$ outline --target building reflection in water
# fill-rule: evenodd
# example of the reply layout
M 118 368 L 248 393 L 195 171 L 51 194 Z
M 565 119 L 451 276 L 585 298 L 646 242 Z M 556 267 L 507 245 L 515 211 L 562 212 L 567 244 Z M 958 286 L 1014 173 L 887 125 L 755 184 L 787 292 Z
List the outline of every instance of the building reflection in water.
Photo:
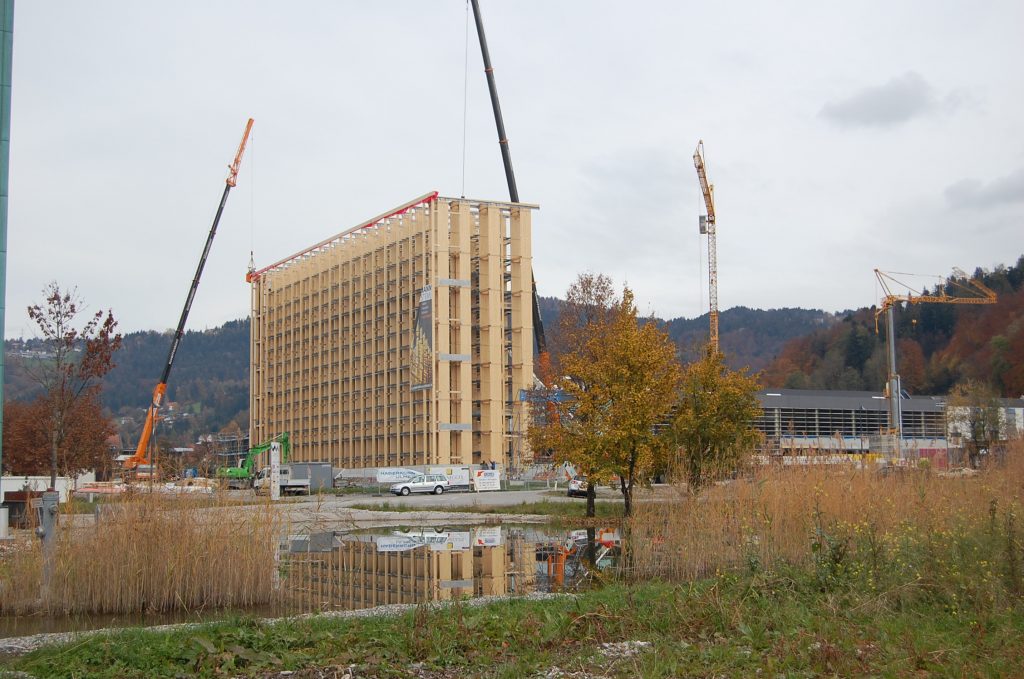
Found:
M 304 612 L 360 609 L 390 604 L 415 604 L 469 597 L 556 591 L 569 587 L 586 574 L 586 531 L 572 531 L 530 526 L 479 526 L 466 528 L 416 528 L 347 533 L 327 532 L 290 536 L 282 546 L 281 583 L 285 605 Z M 614 565 L 619 549 L 618 531 L 614 529 L 597 530 L 597 562 L 599 567 Z

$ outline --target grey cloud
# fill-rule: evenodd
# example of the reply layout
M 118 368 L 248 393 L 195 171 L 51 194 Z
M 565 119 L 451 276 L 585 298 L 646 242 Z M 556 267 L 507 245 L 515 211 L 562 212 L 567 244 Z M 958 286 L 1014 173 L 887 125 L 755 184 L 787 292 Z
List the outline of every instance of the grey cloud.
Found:
M 821 116 L 841 126 L 856 127 L 886 127 L 898 125 L 931 112 L 940 105 L 933 87 L 917 72 L 908 72 L 879 86 L 867 87 L 845 99 L 827 103 L 820 112 Z M 946 104 L 955 106 L 955 99 L 949 99 Z
M 1001 204 L 1024 202 L 1024 166 L 986 184 L 976 179 L 970 178 L 959 181 L 949 186 L 945 191 L 946 200 L 953 208 L 983 208 Z

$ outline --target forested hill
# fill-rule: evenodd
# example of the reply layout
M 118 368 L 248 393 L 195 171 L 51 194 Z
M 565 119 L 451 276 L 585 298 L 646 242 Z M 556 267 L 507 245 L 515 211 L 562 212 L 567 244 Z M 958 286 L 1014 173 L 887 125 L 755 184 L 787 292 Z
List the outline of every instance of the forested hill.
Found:
M 1013 267 L 1000 266 L 990 272 L 977 270 L 973 276 L 997 293 L 997 303 L 990 305 L 961 305 L 930 303 L 907 305 L 895 310 L 898 368 L 904 389 L 918 394 L 944 394 L 957 384 L 971 379 L 988 383 L 1005 397 L 1018 397 L 1024 394 L 1024 259 L 1023 255 Z M 884 321 L 879 326 L 879 334 L 875 333 L 874 307 L 844 313 L 840 322 L 787 343 L 777 359 L 766 369 L 762 382 L 769 387 L 794 388 L 882 390 L 887 375 Z
M 245 319 L 228 322 L 221 327 L 200 331 L 187 331 L 181 342 L 168 383 L 168 400 L 185 402 L 224 411 L 225 416 L 231 417 L 248 408 L 249 356 L 249 320 Z M 147 331 L 128 334 L 115 358 L 117 365 L 104 380 L 103 403 L 116 413 L 125 407 L 134 408 L 148 404 L 165 363 L 173 335 L 172 331 L 161 333 Z
M 735 369 L 747 367 L 754 371 L 761 370 L 773 361 L 787 341 L 833 325 L 837 319 L 835 315 L 824 311 L 790 308 L 764 310 L 735 307 L 719 313 L 719 332 L 720 344 L 728 365 Z M 708 314 L 693 319 L 677 318 L 669 320 L 655 319 L 658 324 L 666 329 L 679 348 L 683 359 L 689 361 L 698 357 L 708 341 L 709 321 Z M 562 301 L 553 297 L 540 297 L 540 305 L 547 333 L 556 332 Z
M 217 328 L 199 331 L 187 331 L 181 342 L 170 377 L 165 403 L 177 403 L 179 408 L 169 413 L 162 427 L 167 439 L 175 445 L 183 445 L 194 441 L 196 436 L 238 425 L 242 431 L 248 430 L 249 334 L 249 319 L 228 322 Z M 116 366 L 103 381 L 102 402 L 119 420 L 121 432 L 130 440 L 136 436 L 166 360 L 173 332 L 144 331 L 124 335 L 122 348 L 114 355 Z M 36 387 L 18 364 L 32 358 L 32 352 L 42 346 L 37 340 L 8 340 L 5 344 L 9 367 L 5 375 L 6 395 L 13 400 L 33 397 Z

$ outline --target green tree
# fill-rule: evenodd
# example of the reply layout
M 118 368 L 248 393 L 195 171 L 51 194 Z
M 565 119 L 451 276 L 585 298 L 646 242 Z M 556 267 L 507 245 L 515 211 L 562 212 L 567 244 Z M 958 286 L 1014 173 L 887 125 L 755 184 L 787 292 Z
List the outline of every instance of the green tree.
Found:
M 672 430 L 679 452 L 682 470 L 691 488 L 698 489 L 718 476 L 730 473 L 740 465 L 759 439 L 759 434 L 751 424 L 759 413 L 759 404 L 755 395 L 759 387 L 756 377 L 748 375 L 746 370 L 733 371 L 726 368 L 721 353 L 709 352 L 702 359 L 687 366 L 683 372 L 676 413 L 672 423 Z

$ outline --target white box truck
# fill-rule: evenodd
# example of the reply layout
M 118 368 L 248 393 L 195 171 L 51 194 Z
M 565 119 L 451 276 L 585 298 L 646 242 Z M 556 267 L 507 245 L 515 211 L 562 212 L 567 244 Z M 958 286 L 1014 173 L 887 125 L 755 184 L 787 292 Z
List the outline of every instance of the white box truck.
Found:
M 279 486 L 281 495 L 289 493 L 309 495 L 327 490 L 332 489 L 334 477 L 332 464 L 328 462 L 294 462 L 280 465 L 280 477 Z M 270 474 L 270 466 L 262 469 L 256 477 L 253 484 L 254 492 L 258 495 L 269 492 Z

